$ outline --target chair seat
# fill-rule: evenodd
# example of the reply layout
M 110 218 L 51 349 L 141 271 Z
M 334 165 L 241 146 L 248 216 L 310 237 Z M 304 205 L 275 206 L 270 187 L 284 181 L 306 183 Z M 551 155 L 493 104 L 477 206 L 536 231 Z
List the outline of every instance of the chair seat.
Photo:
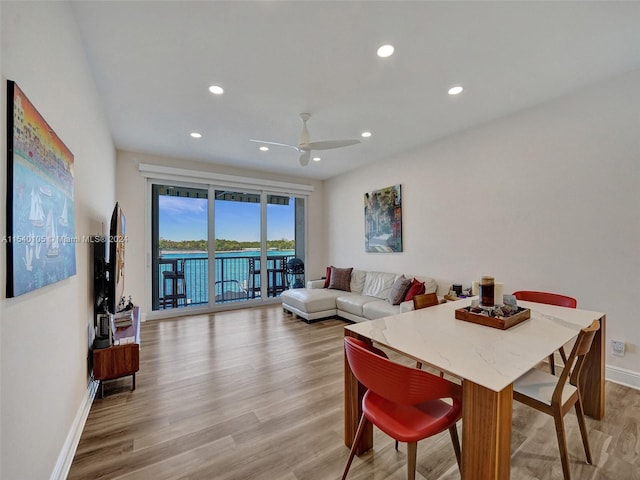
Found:
M 535 368 L 530 370 L 514 382 L 514 393 L 523 395 L 540 403 L 551 406 L 552 401 L 552 397 L 554 390 L 558 384 L 558 377 Z M 577 391 L 576 387 L 567 382 L 564 387 L 562 394 L 562 405 Z
M 451 425 L 459 420 L 462 414 L 462 402 L 456 401 L 450 404 L 438 399 L 433 400 L 417 405 L 402 405 L 389 401 L 369 390 L 363 398 L 363 412 L 370 421 L 388 435 L 402 442 L 412 443 L 449 429 Z

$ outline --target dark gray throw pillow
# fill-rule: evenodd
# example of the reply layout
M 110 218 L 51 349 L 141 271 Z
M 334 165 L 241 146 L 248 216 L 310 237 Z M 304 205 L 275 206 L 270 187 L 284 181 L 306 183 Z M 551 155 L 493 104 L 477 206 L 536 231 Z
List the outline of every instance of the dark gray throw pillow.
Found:
M 403 301 L 406 294 L 411 284 L 411 280 L 407 278 L 403 275 L 396 280 L 389 293 L 387 299 L 387 301 L 393 305 L 399 305 Z

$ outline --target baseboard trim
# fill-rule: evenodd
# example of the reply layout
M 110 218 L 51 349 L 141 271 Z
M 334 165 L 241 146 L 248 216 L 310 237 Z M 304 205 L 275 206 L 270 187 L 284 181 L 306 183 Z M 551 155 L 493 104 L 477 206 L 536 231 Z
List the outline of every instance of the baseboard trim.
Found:
M 70 429 L 53 471 L 49 480 L 65 480 L 67 477 L 88 416 L 100 382 L 96 380 L 90 380 L 86 393 L 85 393 L 81 407 L 78 411 Z
M 616 383 L 636 389 L 640 390 L 640 372 L 625 369 L 609 365 L 605 367 L 605 375 L 606 379 L 612 382 Z

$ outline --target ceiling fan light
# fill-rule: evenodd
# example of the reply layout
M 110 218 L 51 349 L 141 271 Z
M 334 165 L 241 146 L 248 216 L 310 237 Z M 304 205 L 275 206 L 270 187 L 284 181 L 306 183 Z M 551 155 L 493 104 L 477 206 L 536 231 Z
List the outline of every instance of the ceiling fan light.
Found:
M 224 89 L 221 87 L 217 85 L 211 85 L 209 88 L 209 90 L 212 94 L 219 95 L 223 94 L 224 93 Z
M 394 52 L 394 48 L 393 46 L 389 44 L 385 44 L 385 45 L 380 46 L 377 51 L 377 55 L 382 58 L 386 58 L 391 56 Z
M 459 94 L 465 89 L 460 85 L 455 85 L 457 86 L 453 86 L 448 90 L 448 94 L 454 96 Z

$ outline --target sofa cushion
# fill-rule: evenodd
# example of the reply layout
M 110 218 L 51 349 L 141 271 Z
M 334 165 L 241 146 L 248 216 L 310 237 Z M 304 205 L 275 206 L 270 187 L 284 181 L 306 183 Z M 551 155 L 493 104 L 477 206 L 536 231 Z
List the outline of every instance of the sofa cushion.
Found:
M 358 293 L 362 293 L 364 287 L 366 276 L 367 271 L 357 270 L 354 269 L 351 274 L 351 282 L 350 287 L 352 292 Z
M 401 313 L 400 305 L 392 305 L 385 300 L 380 300 L 376 299 L 375 301 L 367 303 L 363 305 L 363 314 L 366 319 L 372 320 L 384 317 Z
M 364 317 L 363 306 L 368 303 L 379 301 L 375 297 L 371 297 L 353 293 L 349 294 L 344 294 L 336 298 L 335 302 L 338 309 L 356 316 Z
M 398 275 L 393 273 L 377 272 L 367 272 L 364 286 L 362 292 L 363 295 L 374 297 L 384 300 L 386 299 Z
M 399 305 L 404 299 L 406 293 L 408 289 L 412 282 L 410 279 L 408 279 L 402 275 L 396 279 L 388 295 L 386 300 L 392 305 Z
M 300 289 L 290 289 L 283 292 L 280 297 L 283 303 L 291 306 L 303 312 L 312 313 L 336 308 L 336 298 L 341 295 L 345 295 L 344 291 L 317 288 L 317 289 L 302 288 Z

